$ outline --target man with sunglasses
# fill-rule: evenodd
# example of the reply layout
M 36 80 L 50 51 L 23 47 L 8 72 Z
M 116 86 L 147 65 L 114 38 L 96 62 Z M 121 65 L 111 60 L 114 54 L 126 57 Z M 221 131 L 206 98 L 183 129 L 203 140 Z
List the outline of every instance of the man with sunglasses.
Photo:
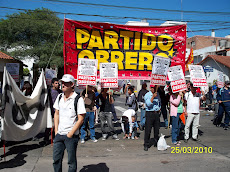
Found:
M 84 121 L 84 117 L 86 112 L 85 105 L 84 101 L 82 97 L 79 98 L 77 104 L 77 112 L 75 112 L 75 107 L 74 105 L 75 99 L 78 95 L 74 91 L 74 77 L 69 74 L 64 74 L 61 80 L 62 82 L 62 89 L 63 93 L 59 94 L 54 104 L 55 112 L 54 117 L 55 133 L 55 137 L 53 147 L 53 166 L 55 172 L 62 172 L 62 162 L 64 154 L 65 149 L 67 149 L 68 157 L 69 172 L 77 172 L 77 164 L 76 151 L 78 143 L 79 137 L 79 129 Z

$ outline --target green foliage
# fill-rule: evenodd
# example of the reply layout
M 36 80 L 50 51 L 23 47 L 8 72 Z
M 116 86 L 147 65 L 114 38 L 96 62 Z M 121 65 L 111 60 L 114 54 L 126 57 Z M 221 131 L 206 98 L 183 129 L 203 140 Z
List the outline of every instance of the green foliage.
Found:
M 24 76 L 28 76 L 30 73 L 29 69 L 27 68 L 23 68 L 23 74 Z
M 8 49 L 15 50 L 10 53 L 11 57 L 12 56 L 19 59 L 31 58 L 35 58 L 36 61 L 39 67 L 46 67 L 59 34 L 63 23 L 61 19 L 56 16 L 56 14 L 48 9 L 42 8 L 43 9 L 29 10 L 24 12 L 16 13 L 7 16 L 7 19 L 0 19 L 0 45 L 2 51 L 6 51 Z M 50 64 L 50 66 L 63 67 L 63 31 L 62 31 L 53 54 Z

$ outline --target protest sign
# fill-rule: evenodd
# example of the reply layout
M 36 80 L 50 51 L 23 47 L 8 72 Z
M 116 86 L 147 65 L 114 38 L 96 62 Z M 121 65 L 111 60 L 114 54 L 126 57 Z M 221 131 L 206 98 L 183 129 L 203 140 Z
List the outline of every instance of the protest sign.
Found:
M 170 82 L 171 80 L 171 84 L 172 92 L 175 93 L 181 91 L 188 89 L 187 88 L 186 84 L 185 79 L 182 68 L 179 64 L 178 66 L 174 66 L 169 68 L 168 75 Z
M 224 86 L 224 79 L 223 72 L 218 72 L 218 76 L 217 81 L 218 88 L 223 88 Z
M 191 80 L 193 84 L 194 87 L 201 87 L 205 86 L 206 87 L 208 86 L 205 75 L 203 68 L 201 65 L 188 65 L 191 78 Z
M 100 63 L 100 75 L 101 87 L 104 88 L 117 88 L 118 86 L 118 67 L 117 63 Z
M 93 59 L 79 59 L 78 64 L 77 81 L 78 85 L 96 85 L 97 73 L 97 64 L 98 64 L 97 60 Z
M 57 73 L 56 70 L 50 69 L 45 69 L 45 77 L 47 85 L 49 85 L 50 87 L 52 80 L 52 79 L 57 77 Z
M 6 69 L 10 74 L 15 81 L 15 82 L 19 82 L 19 68 L 20 64 L 18 63 L 6 63 Z
M 151 75 L 153 59 L 153 55 L 171 58 L 171 66 L 181 65 L 184 71 L 185 64 L 186 44 L 186 25 L 164 26 L 138 26 L 120 25 L 109 23 L 76 21 L 68 19 L 64 19 L 64 45 L 63 49 L 64 63 L 64 73 L 72 74 L 76 78 L 78 63 L 79 58 L 98 59 L 98 71 L 100 63 L 118 63 L 118 78 L 128 80 L 132 79 L 139 80 L 151 80 Z
M 152 67 L 153 65 L 152 70 L 152 72 L 150 85 L 163 85 L 163 87 L 166 83 L 166 78 L 170 63 L 170 59 L 169 58 L 165 58 L 156 56 L 155 58 L 154 56 L 154 61 Z

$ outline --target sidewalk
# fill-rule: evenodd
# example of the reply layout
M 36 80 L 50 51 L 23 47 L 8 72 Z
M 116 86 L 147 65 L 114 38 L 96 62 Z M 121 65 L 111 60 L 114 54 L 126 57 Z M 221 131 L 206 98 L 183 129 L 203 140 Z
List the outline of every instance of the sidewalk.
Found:
M 212 148 L 212 153 L 206 153 L 199 151 L 195 153 L 182 152 L 178 153 L 173 153 L 174 145 L 171 144 L 171 129 L 165 129 L 161 126 L 160 133 L 166 135 L 166 143 L 172 147 L 165 151 L 158 151 L 156 147 L 151 147 L 147 152 L 143 150 L 143 144 L 144 132 L 140 132 L 140 140 L 124 140 L 122 139 L 118 141 L 112 140 L 110 136 L 107 141 L 103 141 L 99 138 L 98 142 L 94 143 L 89 140 L 83 144 L 79 143 L 78 150 L 78 171 L 97 172 L 138 172 L 142 171 L 146 172 L 159 171 L 209 171 L 213 172 L 220 171 L 229 171 L 230 165 L 230 151 L 229 147 L 230 139 L 230 130 L 226 131 L 221 128 L 216 127 L 212 124 L 211 120 L 213 117 L 211 113 L 207 116 L 207 112 L 201 112 L 200 127 L 200 135 L 201 142 L 199 143 L 195 142 L 190 139 L 186 145 L 183 140 L 179 149 L 184 147 L 189 148 L 198 147 L 200 150 L 207 146 Z M 52 146 L 50 145 L 43 147 L 39 146 L 39 141 L 31 141 L 7 147 L 6 150 L 7 157 L 6 158 L 6 162 L 2 161 L 0 163 L 0 170 L 7 172 L 53 172 L 52 161 Z M 67 153 L 65 152 L 63 163 L 63 172 L 68 171 L 67 158 Z M 100 129 L 98 125 L 96 131 L 98 138 L 100 135 Z M 120 127 L 116 126 L 116 130 L 120 133 Z M 120 138 L 122 138 L 124 134 L 119 134 Z M 1 148 L 1 153 L 3 153 L 3 149 Z

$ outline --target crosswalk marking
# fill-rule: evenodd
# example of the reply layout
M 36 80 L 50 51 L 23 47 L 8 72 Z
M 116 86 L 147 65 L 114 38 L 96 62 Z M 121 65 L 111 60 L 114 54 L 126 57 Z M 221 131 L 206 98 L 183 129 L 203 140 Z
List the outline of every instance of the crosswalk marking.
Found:
M 128 109 L 123 108 L 119 106 L 115 106 L 115 109 L 120 111 L 123 112 L 127 110 Z

